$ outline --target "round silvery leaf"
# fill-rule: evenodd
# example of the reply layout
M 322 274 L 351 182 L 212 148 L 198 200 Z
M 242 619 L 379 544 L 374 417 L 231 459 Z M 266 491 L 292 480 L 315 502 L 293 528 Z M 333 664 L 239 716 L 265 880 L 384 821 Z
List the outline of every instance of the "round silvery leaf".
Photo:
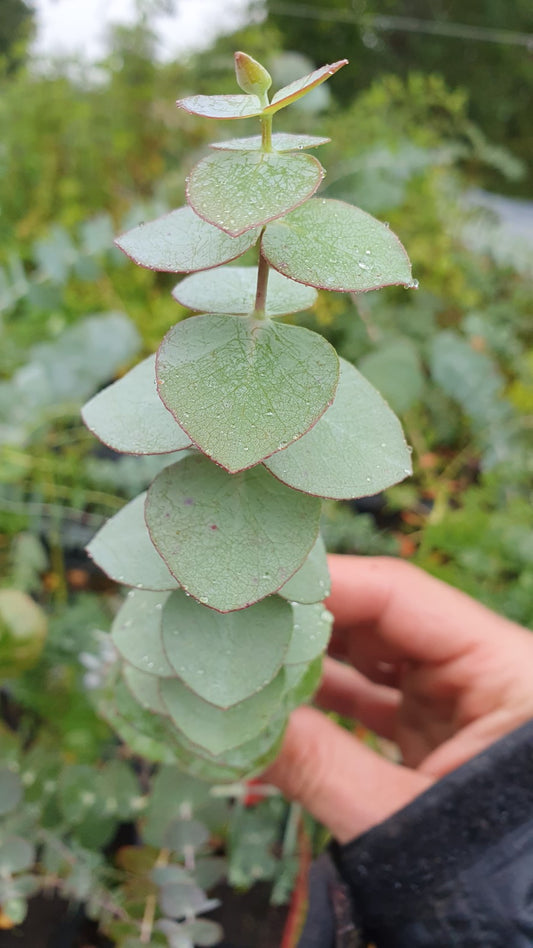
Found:
M 259 233 L 259 228 L 251 229 L 236 239 L 229 236 L 197 215 L 190 207 L 182 207 L 156 220 L 136 227 L 119 237 L 114 243 L 139 265 L 153 270 L 176 273 L 197 271 L 211 268 L 239 257 L 256 243 Z
M 321 603 L 315 604 L 306 604 L 292 603 L 294 619 L 293 632 L 289 648 L 285 658 L 285 666 L 296 665 L 311 662 L 325 651 L 330 638 L 333 619 L 332 615 Z
M 319 499 L 287 489 L 261 465 L 232 476 L 202 456 L 189 457 L 159 473 L 148 492 L 145 513 L 152 540 L 183 588 L 202 603 L 223 613 L 243 608 L 278 590 L 302 564 L 317 537 L 321 505 Z
M 272 150 L 282 152 L 287 152 L 314 148 L 327 143 L 332 139 L 322 137 L 284 133 L 272 133 Z M 209 148 L 220 150 L 231 150 L 258 151 L 262 150 L 262 135 L 238 138 L 210 143 Z
M 277 713 L 255 737 L 218 755 L 214 755 L 205 748 L 192 743 L 183 733 L 177 734 L 177 742 L 185 754 L 189 754 L 194 761 L 201 765 L 202 769 L 195 771 L 196 776 L 212 783 L 219 783 L 235 780 L 240 780 L 262 771 L 278 755 L 287 721 L 284 697 L 282 713 Z M 297 677 L 291 674 L 291 680 Z
M 163 606 L 170 594 L 141 590 L 131 590 L 114 619 L 111 633 L 113 642 L 123 659 L 141 671 L 154 676 L 172 677 L 175 673 L 164 652 L 161 640 L 161 629 Z
M 172 821 L 167 828 L 164 841 L 164 847 L 182 855 L 189 848 L 197 849 L 205 845 L 209 839 L 209 831 L 205 825 L 198 820 L 178 818 Z
M 257 267 L 247 267 L 227 266 L 211 271 L 194 274 L 181 281 L 173 291 L 174 298 L 184 306 L 194 310 L 216 314 L 251 314 L 255 304 L 258 271 Z M 269 272 L 265 310 L 267 317 L 275 317 L 307 309 L 313 306 L 318 296 L 315 289 L 285 278 L 275 270 Z
M 82 409 L 82 418 L 89 430 L 101 441 L 116 451 L 135 455 L 172 453 L 192 446 L 190 440 L 160 399 L 157 390 L 155 372 L 155 355 L 152 355 L 136 366 L 124 376 L 93 397 Z
M 163 591 L 176 589 L 178 584 L 152 542 L 144 518 L 144 507 L 146 496 L 144 492 L 127 504 L 101 528 L 87 547 L 88 554 L 99 567 L 112 579 L 125 585 L 150 590 Z
M 170 663 L 179 677 L 195 694 L 217 707 L 226 708 L 238 703 L 264 688 L 279 672 L 293 634 L 293 617 L 290 605 L 279 597 L 270 597 L 242 611 L 223 614 L 205 608 L 181 591 L 170 595 L 163 612 L 162 629 L 162 642 Z
M 136 702 L 145 710 L 166 716 L 166 708 L 161 700 L 159 692 L 159 678 L 154 675 L 139 671 L 138 669 L 131 665 L 124 663 L 122 670 L 122 675 L 125 683 Z
M 279 595 L 287 600 L 299 603 L 313 603 L 320 602 L 330 594 L 330 582 L 325 545 L 320 535 L 315 544 L 301 567 L 279 591 Z
M 290 278 L 315 287 L 340 291 L 363 292 L 388 285 L 414 286 L 409 259 L 400 241 L 384 224 L 360 209 L 341 201 L 317 198 L 287 214 L 283 219 L 268 225 L 262 238 L 262 251 L 271 266 Z
M 23 794 L 22 785 L 19 776 L 11 771 L 6 767 L 0 767 L 0 816 L 8 813 L 15 809 L 21 800 Z
M 333 399 L 338 381 L 339 364 L 336 352 L 323 337 L 306 329 L 265 320 L 256 320 L 224 315 L 209 314 L 188 319 L 173 327 L 164 338 L 157 355 L 157 378 L 160 395 L 165 404 L 201 451 L 232 473 L 248 468 L 299 438 L 316 422 Z
M 283 701 L 287 714 L 301 705 L 311 700 L 320 685 L 323 659 L 319 656 L 308 664 L 287 666 L 285 670 L 286 678 L 286 689 Z
M 179 99 L 176 104 L 180 108 L 192 114 L 215 119 L 236 119 L 261 115 L 262 109 L 259 97 L 254 94 L 231 94 L 229 95 L 197 95 Z
M 282 481 L 299 490 L 322 497 L 342 499 L 374 495 L 411 475 L 411 458 L 399 421 L 377 391 L 355 368 L 341 359 L 341 376 L 334 402 L 309 432 L 301 439 L 265 461 L 265 466 Z
M 173 728 L 168 720 L 156 715 L 148 715 L 132 697 L 123 682 L 118 682 L 117 689 L 123 688 L 127 695 L 129 706 L 125 709 L 123 697 L 119 702 L 121 707 L 119 712 L 116 700 L 116 695 L 100 698 L 98 706 L 99 712 L 130 750 L 133 754 L 155 763 L 168 764 L 175 763 L 180 756 L 173 737 Z M 133 726 L 133 720 L 137 726 Z
M 178 730 L 193 744 L 205 749 L 215 757 L 254 738 L 266 727 L 270 719 L 276 714 L 286 684 L 283 670 L 270 684 L 250 698 L 225 710 L 214 707 L 193 694 L 186 686 L 176 679 L 162 679 L 160 687 L 161 695 L 170 717 Z
M 2 838 L 0 842 L 0 877 L 16 874 L 30 868 L 33 864 L 35 859 L 35 847 L 25 839 L 18 836 L 11 835 Z
M 187 185 L 187 200 L 194 211 L 203 219 L 233 237 L 242 235 L 251 228 L 256 228 L 285 214 L 312 196 L 319 186 L 324 176 L 324 171 L 317 159 L 304 153 L 217 151 L 201 160 L 190 173 Z

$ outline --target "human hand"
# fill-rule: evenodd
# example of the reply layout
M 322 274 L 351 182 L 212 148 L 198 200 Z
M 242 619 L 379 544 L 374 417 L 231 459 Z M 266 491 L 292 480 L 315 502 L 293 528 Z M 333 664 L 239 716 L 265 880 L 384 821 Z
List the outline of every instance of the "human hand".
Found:
M 300 708 L 292 714 L 279 757 L 263 776 L 292 799 L 300 802 L 343 843 L 369 829 L 409 803 L 434 782 L 533 716 L 533 635 L 512 622 L 492 612 L 469 597 L 404 562 L 393 559 L 330 555 L 329 560 L 333 589 L 327 604 L 336 618 L 329 652 L 344 663 L 328 657 L 317 701 L 324 708 L 351 717 L 398 744 L 404 765 L 393 764 L 373 751 L 314 708 Z

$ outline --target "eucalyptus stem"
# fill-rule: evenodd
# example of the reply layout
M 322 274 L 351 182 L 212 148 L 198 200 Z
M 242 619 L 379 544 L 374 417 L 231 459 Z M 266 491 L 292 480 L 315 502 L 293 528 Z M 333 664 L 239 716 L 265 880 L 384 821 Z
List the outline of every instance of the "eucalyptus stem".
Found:
M 262 151 L 267 152 L 272 152 L 272 116 L 268 115 L 261 118 L 262 141 Z
M 139 939 L 142 944 L 150 944 L 155 920 L 157 905 L 157 894 L 150 894 L 146 900 L 143 918 L 141 924 L 140 937 Z M 167 866 L 169 862 L 170 851 L 164 847 L 160 852 L 154 865 L 157 867 Z
M 256 318 L 265 318 L 266 297 L 269 273 L 270 268 L 267 261 L 260 251 L 258 269 L 257 286 L 254 310 L 252 315 Z

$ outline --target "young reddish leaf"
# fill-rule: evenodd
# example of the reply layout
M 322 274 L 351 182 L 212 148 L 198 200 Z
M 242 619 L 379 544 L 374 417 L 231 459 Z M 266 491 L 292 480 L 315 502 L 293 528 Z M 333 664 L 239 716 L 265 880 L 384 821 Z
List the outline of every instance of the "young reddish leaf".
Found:
M 259 234 L 259 228 L 248 230 L 244 236 L 232 238 L 200 217 L 189 207 L 183 207 L 146 224 L 141 224 L 116 239 L 115 243 L 122 250 L 137 264 L 150 269 L 167 272 L 190 272 L 212 268 L 241 256 L 255 243 Z
M 317 147 L 330 142 L 331 138 L 285 133 L 274 133 L 271 140 L 272 150 L 282 152 L 299 151 Z M 216 150 L 262 151 L 262 135 L 257 135 L 243 138 L 237 138 L 211 143 L 209 147 Z
M 201 455 L 192 455 L 158 474 L 150 488 L 145 506 L 146 521 L 153 541 L 171 571 L 186 591 L 201 602 L 220 612 L 227 612 L 243 608 L 277 591 L 303 563 L 317 537 L 321 505 L 319 499 L 292 490 L 279 482 L 261 465 L 235 475 L 230 475 Z
M 335 400 L 313 428 L 301 439 L 263 463 L 282 481 L 297 489 L 323 497 L 342 499 L 373 495 L 402 480 L 411 473 L 411 458 L 399 421 L 376 389 L 349 363 L 341 359 L 341 374 Z
M 272 78 L 266 69 L 256 60 L 244 52 L 239 51 L 234 54 L 235 69 L 237 82 L 240 87 L 245 93 L 254 95 L 263 96 L 272 85 Z
M 270 104 L 264 110 L 264 115 L 272 114 L 280 109 L 285 107 L 308 93 L 335 74 L 338 70 L 349 62 L 345 59 L 324 66 L 282 88 L 274 95 Z
M 176 104 L 180 108 L 190 113 L 204 117 L 218 119 L 237 119 L 261 115 L 263 110 L 258 95 L 235 95 L 197 95 L 177 100 Z
M 410 289 L 417 285 L 412 278 L 410 263 L 403 245 L 387 226 L 362 210 L 338 200 L 314 199 L 267 227 L 263 236 L 262 249 L 265 257 L 275 269 L 294 280 L 320 288 L 348 292 L 364 292 L 388 285 L 403 285 Z
M 254 308 L 257 284 L 258 267 L 247 267 L 228 266 L 191 275 L 182 281 L 174 288 L 172 296 L 185 307 L 206 313 L 221 314 L 250 314 Z M 316 303 L 317 293 L 315 289 L 288 279 L 272 269 L 269 274 L 265 310 L 265 316 L 275 317 L 308 309 Z
M 135 455 L 164 454 L 182 450 L 191 447 L 190 439 L 179 426 L 170 412 L 166 409 L 157 392 L 155 372 L 155 354 L 137 365 L 124 376 L 94 396 L 82 409 L 82 418 L 88 429 L 105 444 L 116 451 Z
M 283 154 L 276 152 L 236 152 L 217 152 L 204 158 L 191 172 L 187 186 L 187 198 L 194 211 L 202 218 L 233 237 L 237 237 L 254 228 L 285 214 L 312 196 L 320 185 L 324 175 L 322 167 L 315 157 L 305 154 Z
M 333 399 L 338 379 L 338 358 L 335 351 L 323 337 L 307 329 L 264 320 L 209 314 L 185 320 L 173 327 L 164 338 L 157 355 L 157 377 L 160 395 L 165 404 L 198 447 L 207 455 L 231 472 L 249 468 L 303 435 L 319 418 Z

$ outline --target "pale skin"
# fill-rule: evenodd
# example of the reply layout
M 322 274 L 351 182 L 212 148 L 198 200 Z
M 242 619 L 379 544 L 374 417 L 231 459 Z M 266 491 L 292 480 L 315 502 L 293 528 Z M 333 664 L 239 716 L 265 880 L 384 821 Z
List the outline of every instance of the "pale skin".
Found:
M 402 561 L 381 557 L 329 556 L 333 590 L 327 604 L 335 617 L 334 631 L 317 703 L 323 708 L 357 720 L 398 745 L 403 764 L 395 764 L 379 755 L 315 708 L 300 708 L 292 714 L 280 755 L 263 777 L 280 788 L 287 797 L 300 803 L 344 844 L 403 808 L 436 781 L 533 716 L 533 633 L 494 613 L 467 596 Z

